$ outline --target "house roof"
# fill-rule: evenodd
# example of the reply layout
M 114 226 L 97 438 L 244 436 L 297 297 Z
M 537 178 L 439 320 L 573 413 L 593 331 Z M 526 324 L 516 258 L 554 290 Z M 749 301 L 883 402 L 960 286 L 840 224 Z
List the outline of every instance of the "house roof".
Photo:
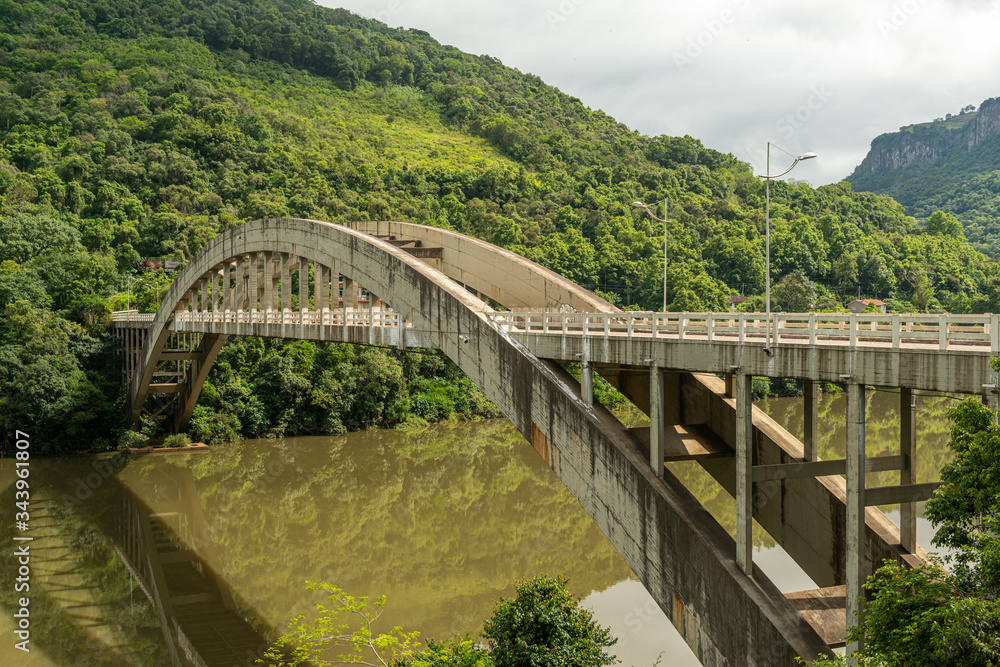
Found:
M 877 306 L 884 306 L 888 305 L 887 303 L 882 301 L 878 299 L 859 299 L 850 303 L 861 303 L 867 305 L 873 304 Z

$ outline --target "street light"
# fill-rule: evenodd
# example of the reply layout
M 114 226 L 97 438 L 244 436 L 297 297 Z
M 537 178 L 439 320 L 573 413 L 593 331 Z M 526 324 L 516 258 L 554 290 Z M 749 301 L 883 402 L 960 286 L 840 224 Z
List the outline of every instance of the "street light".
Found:
M 817 157 L 817 153 L 809 152 L 795 156 L 769 141 L 767 143 L 766 174 L 758 176 L 765 179 L 766 186 L 765 256 L 766 300 L 766 311 L 767 327 L 765 352 L 771 355 L 771 338 L 770 273 L 770 250 L 769 217 L 769 189 L 771 180 L 783 176 L 788 173 L 801 161 Z M 772 145 L 779 150 L 794 158 L 794 162 L 784 171 L 778 174 L 770 174 L 770 149 Z
M 664 209 L 664 218 L 660 218 L 655 215 L 648 205 L 637 201 L 633 202 L 633 206 L 644 209 L 653 219 L 664 223 L 664 264 L 663 287 L 663 303 L 662 308 L 664 313 L 666 311 L 667 295 L 667 223 L 674 221 L 666 219 L 667 211 L 667 198 L 662 201 Z

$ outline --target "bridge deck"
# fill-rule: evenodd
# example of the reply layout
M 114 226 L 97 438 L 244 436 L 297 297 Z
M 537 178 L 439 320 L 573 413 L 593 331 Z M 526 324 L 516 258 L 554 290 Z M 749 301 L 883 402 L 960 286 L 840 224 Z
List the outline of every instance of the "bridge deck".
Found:
M 658 366 L 693 372 L 730 373 L 740 367 L 749 375 L 844 382 L 972 394 L 993 393 L 998 381 L 986 362 L 990 356 L 1000 354 L 1000 315 L 944 316 L 808 314 L 781 314 L 774 316 L 771 347 L 766 349 L 767 329 L 763 314 L 591 313 L 500 313 L 487 309 L 494 325 L 525 343 L 536 356 L 566 362 L 588 361 L 643 367 L 655 361 Z M 386 310 L 311 311 L 196 311 L 175 313 L 170 327 L 175 331 L 336 341 L 396 347 L 439 348 L 440 332 L 423 331 L 404 321 L 397 312 Z M 145 329 L 152 323 L 152 315 L 116 314 L 112 323 L 119 328 Z
M 987 362 L 991 355 L 1000 354 L 1000 318 L 996 315 L 970 316 L 944 316 L 779 314 L 771 324 L 771 347 L 766 347 L 768 333 L 763 314 L 609 313 L 494 313 L 493 322 L 525 344 L 536 356 L 563 361 L 581 361 L 639 367 L 654 365 L 665 368 L 721 374 L 740 372 L 755 376 L 801 379 L 973 394 L 994 393 L 997 381 Z

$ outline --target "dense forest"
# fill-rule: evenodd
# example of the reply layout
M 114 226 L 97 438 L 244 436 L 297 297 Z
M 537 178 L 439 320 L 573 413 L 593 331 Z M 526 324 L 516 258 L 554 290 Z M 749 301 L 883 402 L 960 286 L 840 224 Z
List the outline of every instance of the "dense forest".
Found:
M 114 448 L 123 429 L 119 363 L 105 325 L 112 310 L 154 310 L 171 277 L 162 271 L 136 275 L 137 263 L 147 258 L 185 262 L 219 232 L 255 218 L 291 216 L 328 220 L 397 219 L 445 227 L 489 240 L 548 266 L 626 308 L 660 309 L 665 261 L 668 310 L 727 309 L 731 293 L 750 297 L 741 309 L 763 309 L 764 188 L 747 165 L 690 137 L 643 136 L 533 76 L 440 44 L 424 32 L 399 30 L 306 0 L 54 2 L 0 1 L 0 419 L 5 435 L 29 425 L 46 452 Z M 974 249 L 948 214 L 923 227 L 888 196 L 853 192 L 847 182 L 813 189 L 808 184 L 777 182 L 771 188 L 771 265 L 776 303 L 787 310 L 837 309 L 857 296 L 884 298 L 897 311 L 1000 312 L 1000 277 L 995 263 Z M 445 359 L 438 356 L 297 342 L 234 340 L 222 351 L 191 427 L 197 439 L 220 441 L 241 436 L 311 433 L 495 414 L 493 406 Z M 668 228 L 631 206 L 632 201 L 667 202 Z

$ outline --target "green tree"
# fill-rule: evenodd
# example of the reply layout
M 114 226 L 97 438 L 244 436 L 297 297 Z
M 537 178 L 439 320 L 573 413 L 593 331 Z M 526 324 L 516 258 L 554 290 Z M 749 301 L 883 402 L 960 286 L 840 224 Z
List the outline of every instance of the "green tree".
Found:
M 995 415 L 978 400 L 970 398 L 951 409 L 948 414 L 952 422 L 950 448 L 955 451 L 955 458 L 941 469 L 941 478 L 944 483 L 926 503 L 925 515 L 939 528 L 932 543 L 955 550 L 955 555 L 949 558 L 954 564 L 954 574 L 961 587 L 970 591 L 981 591 L 993 599 L 1000 597 L 1000 577 L 995 564 L 1000 557 L 996 544 L 1000 534 L 997 530 L 1000 519 L 1000 428 L 995 421 Z M 992 363 L 995 368 L 1000 366 L 1000 358 L 994 358 Z
M 888 561 L 864 585 L 871 594 L 860 625 L 848 628 L 848 640 L 864 642 L 857 665 L 879 666 L 923 667 L 930 665 L 988 667 L 1000 665 L 1000 541 L 1000 427 L 995 422 L 995 415 L 977 400 L 969 398 L 948 411 L 952 422 L 950 446 L 957 454 L 940 472 L 944 483 L 926 503 L 925 514 L 939 530 L 932 543 L 957 550 L 948 558 L 953 565 L 953 575 L 946 573 L 936 559 L 924 567 L 910 569 Z M 844 658 L 814 664 L 819 665 L 845 665 Z M 1000 368 L 1000 358 L 990 360 L 994 368 Z
M 382 612 L 387 599 L 383 596 L 369 604 L 368 597 L 354 598 L 335 585 L 307 582 L 306 590 L 326 592 L 331 606 L 317 604 L 318 618 L 309 624 L 302 615 L 293 619 L 288 627 L 289 631 L 266 651 L 263 659 L 256 660 L 258 664 L 298 666 L 303 665 L 332 664 L 321 657 L 327 651 L 338 651 L 336 663 L 389 667 L 389 664 L 412 654 L 418 633 L 405 633 L 398 626 L 387 633 L 377 633 L 372 629 Z
M 784 276 L 780 282 L 774 286 L 774 293 L 775 297 L 787 311 L 801 313 L 811 311 L 817 299 L 817 285 L 808 279 L 803 269 L 797 269 L 791 273 Z
M 71 252 L 79 248 L 79 233 L 68 223 L 52 216 L 17 213 L 17 214 L 0 217 L 0 261 L 11 260 L 23 264 L 29 260 L 47 252 Z
M 953 216 L 947 213 L 941 211 L 937 211 L 928 218 L 926 229 L 929 234 L 942 235 L 949 236 L 956 239 L 965 240 L 965 234 L 961 223 Z
M 327 599 L 332 605 L 317 605 L 318 617 L 313 623 L 300 616 L 292 620 L 286 633 L 270 647 L 258 664 L 281 665 L 332 664 L 323 657 L 336 653 L 336 663 L 394 667 L 594 667 L 613 664 L 618 661 L 604 650 L 616 643 L 610 632 L 593 621 L 591 613 L 581 608 L 567 589 L 565 576 L 540 576 L 516 583 L 516 597 L 498 600 L 490 619 L 484 622 L 482 636 L 487 642 L 486 649 L 467 636 L 444 641 L 429 640 L 426 649 L 419 649 L 416 632 L 408 633 L 397 627 L 386 633 L 375 633 L 373 627 L 387 602 L 384 595 L 370 604 L 367 597 L 354 598 L 338 587 L 324 583 L 307 582 L 307 590 L 328 593 Z
M 581 608 L 566 588 L 566 580 L 563 576 L 551 577 L 542 575 L 529 580 L 518 582 L 516 586 L 517 596 L 512 599 L 501 599 L 496 605 L 493 616 L 484 623 L 483 637 L 487 640 L 495 664 L 499 667 L 521 667 L 527 665 L 542 667 L 594 667 L 613 664 L 618 661 L 604 650 L 617 642 L 609 632 L 593 621 L 591 613 Z

